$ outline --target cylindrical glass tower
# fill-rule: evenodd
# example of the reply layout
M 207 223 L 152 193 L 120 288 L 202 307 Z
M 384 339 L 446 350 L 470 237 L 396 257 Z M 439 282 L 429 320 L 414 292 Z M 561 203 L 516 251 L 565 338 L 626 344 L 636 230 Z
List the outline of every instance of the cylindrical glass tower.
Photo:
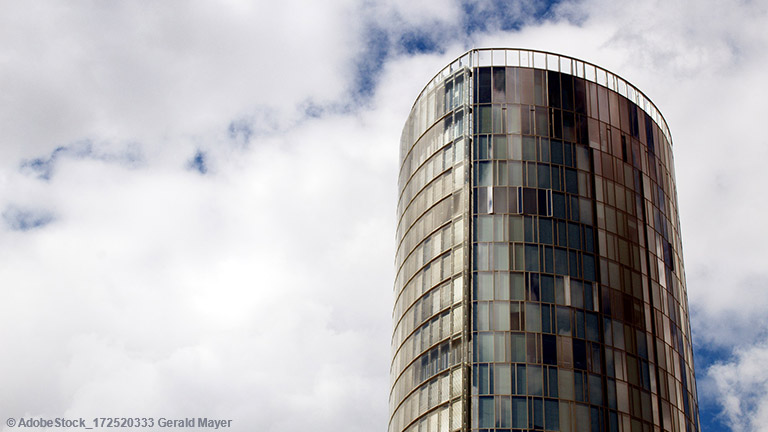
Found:
M 389 431 L 447 432 L 458 431 L 699 432 L 698 409 L 670 133 L 662 115 L 644 94 L 618 76 L 589 63 L 550 53 L 516 49 L 470 50 L 438 74 L 417 97 L 401 138 L 395 294 Z

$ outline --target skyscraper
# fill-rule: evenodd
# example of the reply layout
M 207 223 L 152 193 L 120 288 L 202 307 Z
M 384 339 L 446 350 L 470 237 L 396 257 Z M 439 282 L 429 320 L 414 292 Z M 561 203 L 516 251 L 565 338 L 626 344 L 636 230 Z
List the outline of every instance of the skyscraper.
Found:
M 644 94 L 618 76 L 588 62 L 545 52 L 515 49 L 470 50 L 437 74 L 416 99 L 401 136 L 395 295 L 393 322 L 389 432 L 510 431 L 699 432 L 698 409 L 670 132 L 660 112 Z

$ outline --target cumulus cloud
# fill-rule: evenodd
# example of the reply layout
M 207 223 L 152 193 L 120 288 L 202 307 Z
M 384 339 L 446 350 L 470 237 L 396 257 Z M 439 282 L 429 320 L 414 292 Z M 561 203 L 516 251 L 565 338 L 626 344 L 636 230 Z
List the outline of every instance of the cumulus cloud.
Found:
M 734 431 L 763 431 L 768 430 L 768 403 L 765 396 L 768 392 L 768 373 L 764 367 L 768 361 L 768 344 L 762 343 L 756 346 L 741 348 L 736 351 L 734 358 L 727 362 L 719 362 L 711 366 L 708 371 L 711 379 L 710 388 L 716 391 L 720 397 L 723 415 Z
M 385 141 L 372 141 L 361 125 L 377 128 L 369 118 L 339 118 L 308 123 L 288 134 L 261 140 L 258 150 L 240 152 L 236 160 L 219 155 L 218 175 L 211 177 L 172 167 L 124 168 L 93 159 L 75 159 L 61 165 L 50 182 L 37 182 L 54 198 L 59 218 L 30 237 L 9 230 L 2 233 L 4 265 L 0 277 L 7 282 L 0 339 L 15 347 L 4 359 L 2 410 L 20 415 L 85 415 L 121 411 L 157 416 L 213 415 L 237 419 L 242 429 L 254 424 L 277 430 L 353 430 L 385 423 L 388 351 L 388 306 L 390 302 L 392 244 L 390 203 L 394 201 L 394 150 L 384 150 Z M 347 423 L 351 411 L 361 412 L 354 422 Z M 29 179 L 19 174 L 19 183 Z
M 145 139 L 180 134 L 201 133 L 255 107 L 289 113 L 296 104 L 310 99 L 322 102 L 339 99 L 347 89 L 350 73 L 347 65 L 356 49 L 355 3 L 341 0 L 320 3 L 298 0 L 276 2 L 227 2 L 223 4 L 204 2 L 127 2 L 64 4 L 49 1 L 5 3 L 0 14 L 0 81 L 5 82 L 0 113 L 4 132 L 1 146 L 4 156 L 14 159 L 56 143 L 60 145 L 87 136 Z
M 194 415 L 235 419 L 237 430 L 348 430 L 375 429 L 386 422 L 388 344 L 391 273 L 395 159 L 398 127 L 389 124 L 376 140 L 367 134 L 385 127 L 373 114 L 307 116 L 308 105 L 345 104 L 351 85 L 356 26 L 351 2 L 207 5 L 203 3 L 158 5 L 126 3 L 108 5 L 4 4 L 2 16 L 3 105 L 0 116 L 4 129 L 0 203 L 5 224 L 0 231 L 0 277 L 4 282 L 0 340 L 11 348 L 3 359 L 1 410 L 13 416 L 107 415 L 184 417 Z M 143 163 L 125 163 L 129 154 Z
M 439 69 L 472 45 L 531 47 L 573 55 L 614 70 L 649 94 L 667 118 L 674 138 L 682 224 L 695 345 L 707 344 L 726 354 L 700 367 L 701 397 L 713 403 L 734 430 L 758 430 L 739 416 L 763 418 L 766 392 L 756 366 L 765 355 L 766 229 L 761 216 L 768 211 L 768 200 L 758 190 L 768 145 L 756 129 L 768 114 L 759 93 L 768 65 L 768 37 L 762 29 L 767 10 L 762 2 L 611 2 L 604 0 L 553 3 L 544 8 L 522 1 L 514 8 L 488 1 L 331 1 L 233 2 L 2 3 L 0 16 L 0 254 L 3 300 L 0 304 L 0 341 L 9 350 L 0 359 L 0 411 L 16 416 L 103 415 L 204 416 L 236 419 L 237 430 L 383 430 L 386 426 L 397 148 L 401 126 L 417 93 Z

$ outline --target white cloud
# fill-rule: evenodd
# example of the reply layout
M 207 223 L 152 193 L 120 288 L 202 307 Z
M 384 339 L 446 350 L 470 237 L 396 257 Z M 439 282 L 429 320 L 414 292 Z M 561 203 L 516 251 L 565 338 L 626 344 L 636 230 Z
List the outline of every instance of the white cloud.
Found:
M 295 105 L 310 99 L 325 102 L 339 99 L 348 88 L 354 70 L 348 66 L 359 44 L 354 2 L 345 0 L 321 2 L 290 0 L 277 2 L 243 2 L 213 3 L 202 1 L 80 3 L 68 5 L 50 1 L 4 3 L 0 11 L 0 80 L 3 84 L 0 111 L 4 133 L 0 144 L 4 158 L 14 159 L 85 137 L 145 139 L 202 133 L 258 106 L 291 114 Z
M 54 223 L 27 232 L 0 229 L 0 279 L 4 281 L 0 341 L 9 348 L 2 361 L 0 408 L 12 416 L 210 416 L 235 419 L 236 430 L 374 430 L 386 423 L 389 311 L 391 302 L 396 145 L 399 129 L 368 113 L 301 120 L 297 113 L 305 103 L 344 103 L 352 83 L 357 32 L 353 2 L 318 3 L 289 1 L 269 4 L 111 4 L 82 9 L 72 6 L 4 5 L 0 53 L 4 102 L 0 117 L 4 129 L 0 208 L 42 209 L 56 216 Z M 256 130 L 248 143 L 226 136 L 229 122 L 240 119 Z M 196 150 L 204 150 L 212 169 L 206 177 L 186 168 Z M 48 181 L 19 165 L 37 156 L 51 163 Z M 93 136 L 93 152 L 53 152 L 54 148 Z M 133 165 L 116 156 L 133 150 L 142 163 Z
M 41 231 L 2 233 L 4 265 L 0 277 L 7 282 L 0 339 L 14 348 L 3 359 L 3 411 L 17 415 L 119 415 L 215 415 L 235 419 L 242 429 L 254 424 L 278 430 L 357 430 L 386 423 L 386 406 L 393 219 L 395 147 L 388 149 L 388 140 L 370 139 L 367 128 L 381 128 L 366 117 L 338 117 L 310 122 L 288 134 L 268 138 L 230 160 L 220 154 L 217 176 L 204 176 L 179 168 L 151 165 L 135 170 L 91 159 L 64 159 L 50 182 L 32 181 L 22 174 L 13 174 L 11 186 L 18 184 L 56 210 L 57 221 Z M 397 133 L 386 132 L 382 135 L 394 140 Z M 347 424 L 352 411 L 361 413 Z
M 442 0 L 426 2 L 414 2 L 406 0 L 385 0 L 377 2 L 372 2 L 370 6 L 373 12 L 373 16 L 382 17 L 382 15 L 387 18 L 380 21 L 382 25 L 391 25 L 396 24 L 416 28 L 423 28 L 422 26 L 433 24 L 454 25 L 461 17 L 461 7 L 460 3 L 454 0 Z
M 416 95 L 430 78 L 469 44 L 539 48 L 584 58 L 621 74 L 651 97 L 666 116 L 674 137 L 682 224 L 695 339 L 738 354 L 708 370 L 706 398 L 722 401 L 735 430 L 757 426 L 739 423 L 737 410 L 764 418 L 764 378 L 753 368 L 766 354 L 760 340 L 765 333 L 766 229 L 761 217 L 768 209 L 760 172 L 768 151 L 760 126 L 768 114 L 760 92 L 768 65 L 768 35 L 761 29 L 767 10 L 761 1 L 722 5 L 715 2 L 574 2 L 558 5 L 546 22 L 530 24 L 518 32 L 462 34 L 460 2 L 315 2 L 293 0 L 278 2 L 121 2 L 101 3 L 17 2 L 0 7 L 0 214 L 51 216 L 49 223 L 37 229 L 15 230 L 5 221 L 0 231 L 0 290 L 0 343 L 11 348 L 0 359 L 0 411 L 16 416 L 101 415 L 221 416 L 235 419 L 240 430 L 382 430 L 386 425 L 396 171 L 400 129 Z M 444 54 L 385 57 L 372 99 L 353 105 L 358 62 L 366 60 L 367 25 L 375 25 L 395 36 L 414 27 L 443 38 Z M 20 164 L 38 157 L 47 161 L 57 147 L 79 149 L 89 139 L 90 151 L 59 151 L 46 181 Z M 188 169 L 197 151 L 205 153 L 207 174 Z M 762 380 L 750 385 L 747 372 Z M 307 106 L 321 116 L 304 116 Z M 243 133 L 227 133 L 231 123 Z
M 753 431 L 758 432 L 768 430 L 768 400 L 765 395 L 768 394 L 768 372 L 765 367 L 768 362 L 768 345 L 762 344 L 737 350 L 736 355 L 727 362 L 717 363 L 710 367 L 707 374 L 709 388 L 717 392 L 721 401 L 723 410 L 721 414 L 734 431 Z

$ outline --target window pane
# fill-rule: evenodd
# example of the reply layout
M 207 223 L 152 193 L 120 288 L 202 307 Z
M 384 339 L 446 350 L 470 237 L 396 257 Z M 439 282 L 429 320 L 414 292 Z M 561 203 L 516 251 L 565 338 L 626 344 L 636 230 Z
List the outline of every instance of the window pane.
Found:
M 494 374 L 495 386 L 495 393 L 500 394 L 512 394 L 511 382 L 512 384 L 512 379 L 510 371 L 511 365 L 507 364 L 499 364 L 495 366 Z
M 482 428 L 490 428 L 494 426 L 494 420 L 495 416 L 494 407 L 494 401 L 493 397 L 479 397 L 479 426 Z
M 542 377 L 542 371 L 540 366 L 535 366 L 527 365 L 527 373 L 528 389 L 527 394 L 532 395 L 540 396 L 543 394 Z
M 526 308 L 525 312 L 526 318 L 526 330 L 530 332 L 541 332 L 541 316 L 540 307 L 538 303 L 526 303 Z
M 505 331 L 510 330 L 510 313 L 509 302 L 494 302 L 494 330 Z
M 557 400 L 553 399 L 546 399 L 545 402 L 545 430 L 559 430 L 559 405 Z
M 526 398 L 522 397 L 512 397 L 512 427 L 521 429 L 528 427 L 527 412 L 527 407 Z
M 571 336 L 571 313 L 570 308 L 564 307 L 557 307 L 557 331 L 558 335 L 565 336 Z
M 493 334 L 486 332 L 477 334 L 478 339 L 478 362 L 493 362 Z
M 525 334 L 521 333 L 510 333 L 511 347 L 511 362 L 526 362 L 526 353 Z M 524 393 L 524 384 L 523 382 L 523 395 Z

